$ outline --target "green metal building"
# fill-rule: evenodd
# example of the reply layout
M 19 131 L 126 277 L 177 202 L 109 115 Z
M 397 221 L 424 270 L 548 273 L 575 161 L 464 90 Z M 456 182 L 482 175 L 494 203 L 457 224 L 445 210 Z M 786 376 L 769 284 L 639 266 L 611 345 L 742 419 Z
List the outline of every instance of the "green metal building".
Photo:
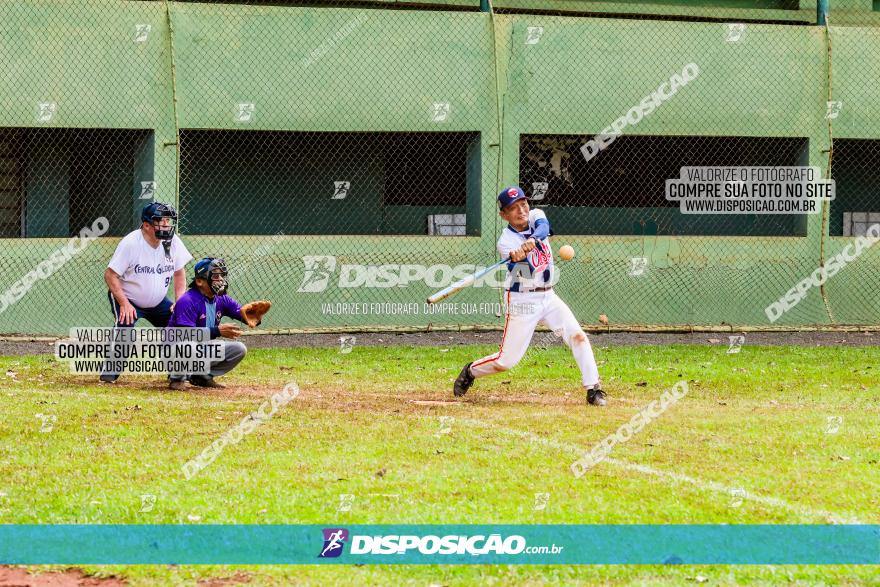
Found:
M 488 265 L 496 260 L 495 243 L 502 226 L 495 204 L 497 190 L 519 182 L 552 221 L 555 245 L 572 244 L 579 255 L 562 266 L 558 290 L 585 324 L 603 313 L 620 326 L 770 326 L 765 308 L 855 240 L 856 224 L 880 219 L 880 1 L 730 0 L 628 2 L 537 0 L 330 3 L 79 0 L 21 0 L 0 5 L 0 297 L 0 333 L 61 334 L 73 326 L 112 324 L 102 273 L 119 237 L 138 226 L 139 209 L 151 199 L 177 204 L 181 235 L 194 256 L 224 256 L 233 267 L 232 294 L 240 299 L 269 298 L 276 304 L 263 326 L 272 329 L 500 325 L 500 318 L 473 305 L 499 302 L 497 288 L 473 288 L 450 300 L 459 305 L 427 309 L 423 299 L 438 287 L 424 282 L 369 288 L 340 284 L 346 265 L 383 266 L 397 276 L 401 265 Z M 663 185 L 684 165 L 811 165 L 836 181 L 836 199 L 814 215 L 683 215 L 664 198 Z M 771 325 L 875 325 L 880 317 L 876 293 L 880 256 L 871 248 Z M 593 159 L 585 160 L 580 147 L 689 64 L 697 64 L 700 74 Z M 32 280 L 24 296 L 15 284 L 101 215 L 109 220 L 110 231 L 49 275 Z

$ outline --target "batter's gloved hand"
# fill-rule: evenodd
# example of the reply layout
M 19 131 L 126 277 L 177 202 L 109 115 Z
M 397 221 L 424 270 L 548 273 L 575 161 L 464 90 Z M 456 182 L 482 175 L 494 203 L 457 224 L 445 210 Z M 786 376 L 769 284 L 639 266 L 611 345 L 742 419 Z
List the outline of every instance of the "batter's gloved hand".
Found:
M 241 307 L 241 314 L 244 321 L 250 328 L 254 328 L 259 325 L 264 314 L 266 314 L 271 307 L 271 302 L 266 300 L 260 300 L 258 301 L 250 302 Z

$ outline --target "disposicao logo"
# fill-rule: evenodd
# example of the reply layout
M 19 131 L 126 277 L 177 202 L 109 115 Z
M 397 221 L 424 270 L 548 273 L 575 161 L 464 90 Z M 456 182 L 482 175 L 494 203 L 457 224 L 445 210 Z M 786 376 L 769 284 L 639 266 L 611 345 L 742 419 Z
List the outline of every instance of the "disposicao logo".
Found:
M 350 534 L 348 530 L 341 528 L 323 529 L 324 545 L 319 558 L 339 557 L 343 552 L 346 542 L 350 542 L 349 554 L 353 556 L 362 555 L 405 555 L 413 553 L 421 555 L 468 555 L 472 556 L 511 555 L 560 554 L 565 546 L 550 545 L 528 546 L 525 537 L 518 535 L 503 536 L 499 534 L 475 535 L 370 535 Z
M 338 557 L 342 554 L 344 545 L 349 537 L 349 530 L 342 528 L 331 528 L 329 529 L 323 529 L 324 542 L 322 550 L 317 557 L 322 558 L 334 558 Z

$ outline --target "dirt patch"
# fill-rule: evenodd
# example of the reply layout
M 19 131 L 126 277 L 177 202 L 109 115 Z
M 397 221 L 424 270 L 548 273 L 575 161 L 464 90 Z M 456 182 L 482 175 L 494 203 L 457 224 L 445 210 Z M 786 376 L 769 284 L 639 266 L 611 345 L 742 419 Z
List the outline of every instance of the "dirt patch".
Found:
M 283 386 L 263 385 L 237 385 L 226 383 L 218 377 L 218 382 L 225 386 L 221 388 L 208 388 L 196 386 L 188 383 L 183 391 L 169 389 L 167 378 L 134 376 L 124 374 L 114 383 L 106 383 L 98 381 L 97 376 L 61 375 L 53 383 L 58 384 L 67 384 L 77 386 L 96 386 L 100 390 L 109 392 L 122 390 L 141 391 L 149 391 L 159 397 L 173 398 L 183 394 L 187 395 L 222 398 L 261 397 L 267 399 L 273 393 L 281 390 Z
M 126 585 L 126 581 L 115 576 L 99 577 L 87 575 L 80 569 L 72 568 L 61 571 L 34 574 L 30 574 L 26 568 L 5 566 L 0 566 L 0 587 L 121 587 Z
M 54 354 L 54 344 L 50 342 L 18 341 L 0 341 L 0 356 L 14 356 L 31 355 Z
M 483 391 L 469 392 L 466 397 L 451 399 L 451 390 L 429 394 L 421 393 L 408 397 L 397 394 L 366 393 L 344 388 L 336 388 L 330 389 L 325 387 L 317 389 L 304 389 L 298 400 L 302 406 L 323 410 L 330 409 L 338 412 L 373 413 L 394 413 L 412 415 L 431 415 L 439 411 L 446 413 L 442 408 L 455 408 L 520 405 L 567 408 L 573 406 L 587 406 L 583 392 L 573 392 L 558 394 L 541 394 L 526 392 L 499 393 Z
M 282 391 L 283 386 L 266 384 L 261 386 L 247 385 L 233 385 L 219 381 L 225 386 L 222 388 L 208 388 L 200 387 L 188 384 L 184 391 L 173 391 L 170 393 L 181 393 L 190 395 L 230 399 L 251 397 L 256 398 L 268 399 L 275 393 Z M 167 390 L 167 383 L 163 388 Z

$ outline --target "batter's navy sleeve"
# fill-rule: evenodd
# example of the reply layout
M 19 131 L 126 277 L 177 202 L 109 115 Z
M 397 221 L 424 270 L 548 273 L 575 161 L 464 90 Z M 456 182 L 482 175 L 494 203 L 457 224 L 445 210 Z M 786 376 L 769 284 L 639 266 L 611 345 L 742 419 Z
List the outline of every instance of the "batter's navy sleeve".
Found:
M 536 240 L 543 240 L 551 235 L 551 231 L 549 222 L 545 219 L 538 219 L 535 223 L 535 228 L 531 236 L 533 238 Z

